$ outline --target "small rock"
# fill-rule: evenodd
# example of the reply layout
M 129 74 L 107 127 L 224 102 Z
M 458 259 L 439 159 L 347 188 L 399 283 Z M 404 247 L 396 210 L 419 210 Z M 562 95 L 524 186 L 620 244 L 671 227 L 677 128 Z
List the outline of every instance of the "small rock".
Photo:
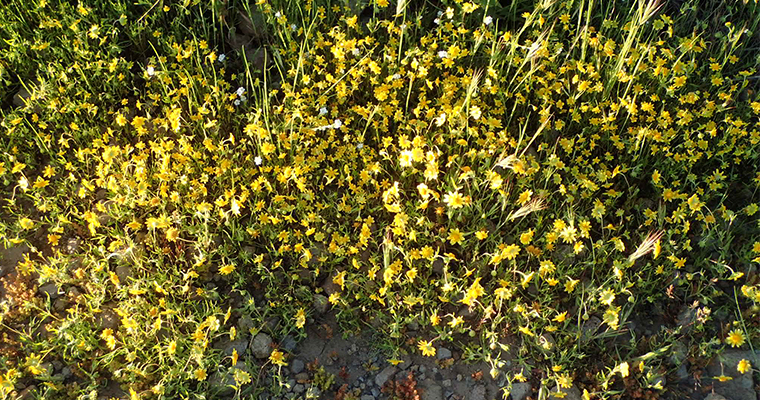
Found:
M 416 321 L 412 321 L 407 324 L 407 328 L 411 331 L 416 331 L 419 329 L 419 325 Z
M 707 395 L 704 400 L 727 400 L 726 397 L 716 393 L 711 393 Z
M 305 364 L 302 360 L 298 359 L 294 359 L 291 364 L 291 372 L 294 374 L 298 374 L 300 373 L 304 370 Z
M 452 383 L 453 382 L 449 379 L 447 379 L 442 381 L 442 386 L 446 388 L 447 388 L 451 387 Z
M 248 347 L 249 342 L 246 338 L 242 337 L 238 339 L 233 341 L 224 340 L 221 347 L 223 352 L 226 356 L 232 356 L 233 350 L 237 351 L 238 355 L 243 355 Z
M 110 329 L 115 330 L 119 325 L 119 319 L 116 313 L 109 309 L 104 309 L 101 313 L 97 314 L 95 318 L 97 323 L 105 329 Z
M 381 392 L 379 388 L 373 388 L 371 391 L 372 396 L 375 397 L 375 398 L 380 396 Z
M 447 359 L 452 357 L 452 352 L 448 349 L 444 347 L 442 347 L 438 349 L 437 353 L 437 357 L 440 361 L 441 360 Z
M 381 387 L 398 372 L 398 368 L 394 366 L 388 366 L 381 371 L 375 378 L 375 384 L 379 387 Z
M 305 383 L 309 381 L 309 376 L 307 372 L 301 372 L 297 374 L 296 374 L 295 378 L 297 382 L 301 383 Z
M 287 385 L 287 390 L 289 391 L 293 391 L 294 387 L 295 387 L 296 383 L 295 379 L 292 379 L 292 378 L 288 380 Z
M 512 384 L 512 388 L 510 394 L 513 400 L 524 400 L 527 396 L 531 394 L 532 389 L 532 385 L 527 382 L 517 382 Z
M 375 400 L 375 397 L 371 395 L 362 395 L 360 399 L 361 400 Z
M 324 314 L 327 310 L 329 306 L 329 302 L 327 297 L 323 295 L 319 294 L 315 294 L 313 298 L 313 306 L 315 310 L 318 314 Z
M 38 290 L 40 294 L 46 295 L 50 297 L 51 301 L 55 301 L 62 293 L 59 293 L 59 289 L 56 284 L 51 282 L 52 283 L 45 284 L 47 285 L 40 286 Z
M 251 347 L 251 351 L 256 358 L 262 359 L 267 358 L 271 354 L 271 350 L 272 338 L 267 334 L 262 332 L 256 335 L 253 340 Z
M 585 321 L 581 327 L 581 338 L 585 340 L 589 340 L 596 332 L 602 325 L 602 320 L 595 316 L 591 316 L 587 321 Z
M 732 400 L 757 400 L 757 394 L 754 389 L 752 374 L 748 373 L 742 374 L 738 372 L 737 367 L 738 363 L 743 359 L 747 360 L 755 367 L 760 364 L 760 351 L 755 352 L 749 351 L 734 350 L 727 351 L 715 357 L 707 367 L 708 374 L 713 377 L 723 375 L 731 377 L 731 380 L 724 382 L 713 380 L 713 386 L 714 392 Z
M 581 394 L 579 389 L 574 385 L 569 389 L 555 387 L 550 390 L 550 397 L 554 393 L 560 392 L 564 392 L 564 400 L 582 400 Z
M 457 374 L 456 379 L 457 381 L 461 382 L 463 379 L 463 375 L 461 374 Z
M 14 106 L 19 107 L 23 107 L 27 105 L 31 96 L 29 92 L 25 87 L 21 87 L 17 93 L 13 97 L 12 102 Z
M 305 386 L 302 384 L 296 384 L 293 388 L 293 392 L 297 394 L 300 394 L 304 392 L 305 390 Z
M 423 385 L 424 390 L 422 392 L 421 396 L 421 400 L 442 400 L 444 399 L 442 387 L 436 384 L 430 380 L 426 380 Z
M 484 385 L 476 385 L 472 390 L 469 397 L 467 398 L 470 400 L 485 400 L 486 398 L 486 389 Z
M 423 365 L 420 365 L 419 368 L 419 372 L 424 373 L 427 371 L 427 367 Z
M 294 350 L 297 344 L 297 343 L 294 337 L 290 335 L 286 335 L 282 340 L 280 346 L 280 348 L 290 353 Z
M 246 315 L 239 317 L 238 323 L 238 327 L 240 332 L 244 332 L 246 333 L 250 332 L 250 329 L 254 327 L 254 324 L 251 317 L 247 315 Z
M 16 398 L 18 400 L 30 400 L 34 398 L 35 398 L 34 393 L 36 389 L 36 386 L 32 385 L 27 387 L 20 392 Z

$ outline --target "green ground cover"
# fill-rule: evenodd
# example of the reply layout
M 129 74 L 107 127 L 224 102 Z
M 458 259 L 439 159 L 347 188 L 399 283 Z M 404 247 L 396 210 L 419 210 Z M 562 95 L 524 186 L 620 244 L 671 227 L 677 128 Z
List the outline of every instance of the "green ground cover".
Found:
M 268 332 L 277 341 L 287 335 L 302 338 L 325 301 L 346 332 L 382 332 L 381 346 L 396 359 L 409 352 L 432 356 L 441 345 L 461 348 L 467 360 L 489 362 L 492 376 L 520 382 L 530 370 L 543 388 L 577 386 L 589 398 L 628 398 L 639 389 L 656 396 L 669 392 L 662 378 L 674 370 L 673 349 L 686 348 L 683 358 L 697 370 L 727 348 L 753 349 L 760 339 L 760 229 L 759 8 L 755 1 L 408 1 L 279 1 L 85 2 L 10 0 L 0 8 L 0 242 L 30 249 L 20 263 L 4 267 L 0 320 L 0 398 L 15 398 L 20 388 L 35 383 L 37 396 L 48 398 L 94 398 L 105 379 L 117 382 L 136 399 L 216 398 L 208 376 L 222 370 L 235 371 L 235 397 L 253 398 L 277 382 L 277 368 L 289 363 L 289 352 L 274 348 L 264 361 L 244 360 L 273 369 L 266 381 L 234 368 L 240 355 L 226 356 L 210 343 Z M 56 380 L 47 367 L 53 360 L 72 367 L 72 379 Z M 757 366 L 747 361 L 726 368 L 753 375 Z M 506 368 L 509 359 L 526 370 Z

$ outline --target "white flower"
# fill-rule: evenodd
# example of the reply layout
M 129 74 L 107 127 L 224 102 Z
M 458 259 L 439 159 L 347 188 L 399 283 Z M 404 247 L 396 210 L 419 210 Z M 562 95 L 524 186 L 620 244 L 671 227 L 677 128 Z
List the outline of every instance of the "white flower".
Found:
M 492 23 L 493 19 L 491 16 L 486 16 L 483 21 L 485 25 L 490 25 Z
M 360 52 L 358 48 L 354 48 L 352 51 L 352 53 L 354 56 L 358 56 L 360 53 Z
M 400 29 L 403 30 L 405 30 L 407 28 L 407 24 L 403 23 L 405 24 L 400 25 Z
M 360 144 L 357 144 L 356 148 L 360 150 L 363 148 L 363 143 L 358 143 Z
M 339 129 L 342 125 L 342 121 L 338 119 L 336 119 L 335 121 L 334 119 L 333 128 L 335 129 Z
M 280 18 L 282 15 L 280 11 L 278 11 L 275 15 L 276 18 Z
M 292 30 L 295 31 L 297 30 L 297 26 L 296 24 L 292 24 L 291 27 Z
M 239 101 L 241 100 L 237 99 L 234 101 L 234 105 L 237 106 L 239 106 L 241 102 Z
M 443 13 L 442 11 L 438 11 L 437 14 L 438 17 L 440 17 L 444 14 Z
M 447 51 L 444 51 L 442 50 L 438 52 L 438 56 L 441 58 L 447 58 L 448 54 Z
M 262 163 L 262 158 L 260 156 L 256 156 L 254 159 L 254 163 L 258 166 L 260 166 Z
M 328 111 L 326 107 L 321 107 L 319 111 L 319 116 L 320 116 L 324 115 L 328 113 Z
M 219 63 L 220 62 L 222 62 L 226 59 L 226 55 L 224 54 L 220 54 L 218 58 Z
M 152 66 L 148 66 L 146 71 L 149 76 L 153 76 L 155 73 L 154 67 Z
M 440 18 L 436 18 L 435 20 L 434 18 L 434 23 L 437 25 L 441 24 L 440 23 Z
M 236 94 L 239 96 L 242 96 L 245 92 L 246 91 L 245 88 L 241 87 L 240 87 L 236 90 Z

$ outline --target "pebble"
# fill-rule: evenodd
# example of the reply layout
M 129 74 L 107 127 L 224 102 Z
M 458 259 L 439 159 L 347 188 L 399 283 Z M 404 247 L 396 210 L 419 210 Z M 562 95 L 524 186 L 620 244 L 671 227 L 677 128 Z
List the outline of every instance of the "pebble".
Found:
M 304 372 L 302 372 L 297 374 L 296 373 L 295 379 L 299 382 L 306 382 L 309 380 L 309 376 L 308 373 Z
M 481 385 L 476 385 L 472 390 L 469 397 L 467 397 L 471 400 L 485 400 L 486 393 L 486 389 L 485 386 Z
M 442 381 L 442 386 L 447 388 L 452 386 L 452 381 L 449 379 L 447 379 Z
M 461 374 L 457 374 L 456 379 L 457 381 L 461 382 L 463 379 L 463 375 Z
M 423 365 L 422 365 L 420 366 L 419 367 L 419 372 L 424 373 L 427 371 L 427 367 Z
M 377 397 L 381 394 L 380 389 L 376 388 L 373 388 L 371 392 L 372 394 L 372 396 Z
M 378 387 L 381 387 L 398 372 L 398 368 L 394 366 L 388 366 L 379 373 L 375 378 L 375 382 Z
M 258 333 L 254 338 L 251 347 L 252 352 L 255 357 L 261 359 L 269 357 L 271 350 L 272 338 L 265 333 Z
M 437 353 L 437 357 L 440 361 L 441 360 L 447 359 L 452 357 L 452 351 L 444 347 L 442 347 L 438 349 Z
M 305 390 L 305 386 L 302 384 L 296 384 L 293 388 L 293 392 L 299 394 L 303 393 Z
M 375 400 L 375 397 L 371 395 L 362 395 L 360 399 L 361 400 Z
M 305 364 L 302 360 L 298 359 L 296 359 L 292 361 L 291 366 L 291 371 L 293 374 L 297 374 L 301 373 L 304 369 L 305 368 Z

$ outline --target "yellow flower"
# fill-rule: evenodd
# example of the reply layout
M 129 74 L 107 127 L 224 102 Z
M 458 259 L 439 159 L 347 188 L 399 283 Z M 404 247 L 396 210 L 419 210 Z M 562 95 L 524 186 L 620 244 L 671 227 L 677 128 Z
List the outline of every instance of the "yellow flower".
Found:
M 230 264 L 222 266 L 219 270 L 219 273 L 223 275 L 227 275 L 234 271 L 235 270 L 235 266 L 231 264 Z
M 205 369 L 201 369 L 199 368 L 194 371 L 194 376 L 196 380 L 202 381 L 206 379 L 207 375 Z
M 179 230 L 175 228 L 168 228 L 166 232 L 166 238 L 167 240 L 172 242 L 176 241 L 179 235 Z
M 624 363 L 619 364 L 617 368 L 617 369 L 620 373 L 622 377 L 627 377 L 629 374 L 629 364 L 626 362 L 622 362 Z
M 269 357 L 270 361 L 279 366 L 285 366 L 288 364 L 283 360 L 285 359 L 284 354 L 284 353 L 280 351 L 275 349 L 276 350 L 273 350 Z
M 451 229 L 449 234 L 448 239 L 452 245 L 461 244 L 464 238 L 462 234 L 459 229 Z
M 444 201 L 450 208 L 455 209 L 460 208 L 464 206 L 464 197 L 457 191 L 453 192 L 450 192 L 444 196 Z
M 736 330 L 731 331 L 728 336 L 725 340 L 727 344 L 728 344 L 732 347 L 738 347 L 742 346 L 745 342 L 745 336 L 742 330 L 738 329 L 734 329 Z
M 177 344 L 176 340 L 172 340 L 169 344 L 167 350 L 168 354 L 170 355 L 174 355 L 176 352 L 177 348 Z
M 431 342 L 427 341 L 420 340 L 418 343 L 418 347 L 424 356 L 435 356 L 437 350 L 433 347 Z
M 300 329 L 301 328 L 305 325 L 306 319 L 305 312 L 304 308 L 301 308 L 297 311 L 296 316 L 296 327 Z
M 740 360 L 737 366 L 737 371 L 743 374 L 751 370 L 752 366 L 750 362 L 745 359 L 741 359 L 743 360 Z
M 476 232 L 475 235 L 479 240 L 483 240 L 487 238 L 488 236 L 488 231 L 487 231 L 484 229 L 481 230 Z
M 34 223 L 31 219 L 27 218 L 22 218 L 19 222 L 20 225 L 22 229 L 27 230 L 31 229 L 34 225 Z
M 714 378 L 721 382 L 726 382 L 732 380 L 733 378 L 729 376 L 723 375 L 719 375 L 721 376 L 717 376 Z

